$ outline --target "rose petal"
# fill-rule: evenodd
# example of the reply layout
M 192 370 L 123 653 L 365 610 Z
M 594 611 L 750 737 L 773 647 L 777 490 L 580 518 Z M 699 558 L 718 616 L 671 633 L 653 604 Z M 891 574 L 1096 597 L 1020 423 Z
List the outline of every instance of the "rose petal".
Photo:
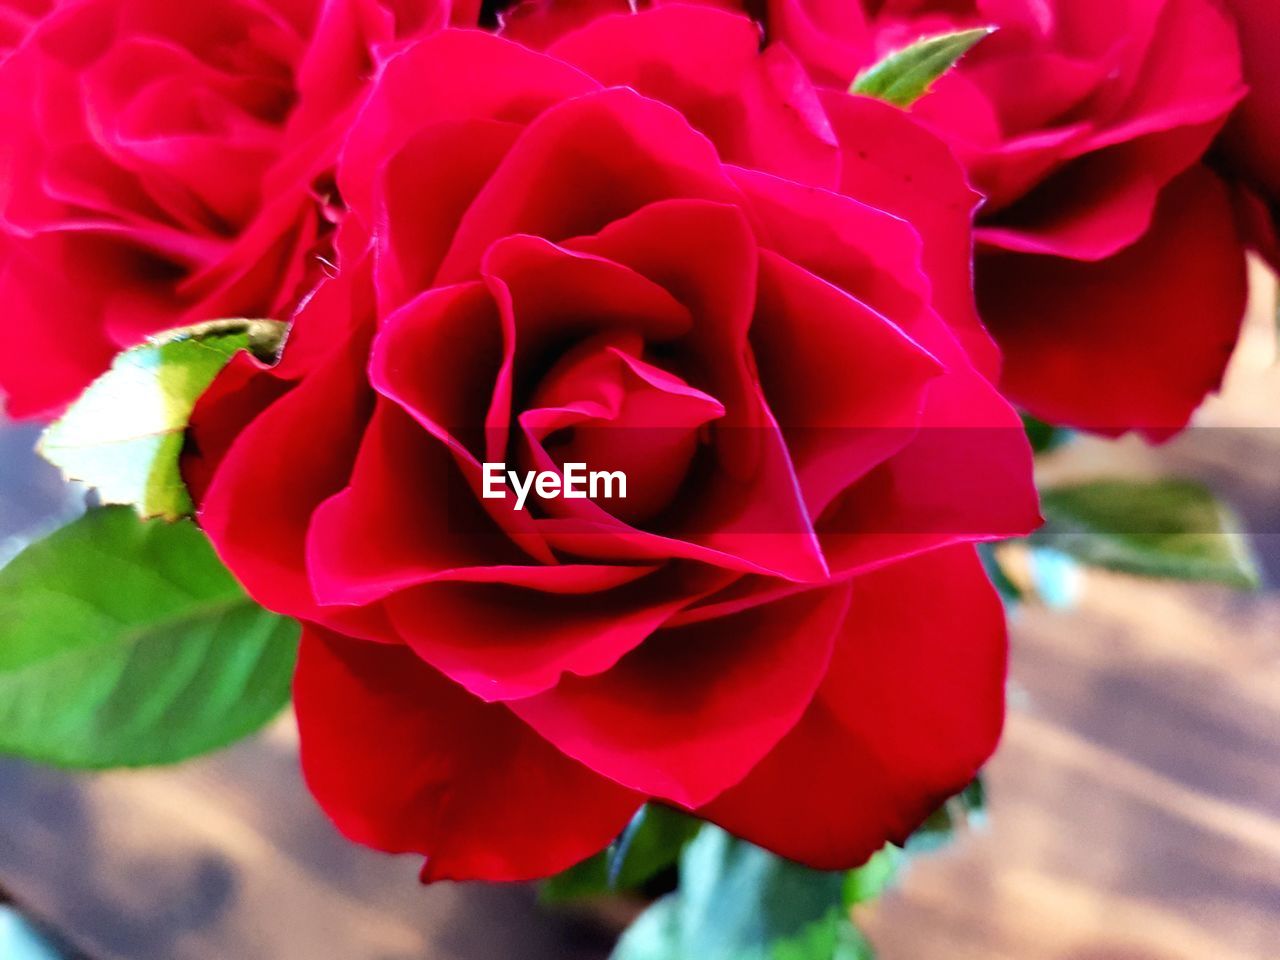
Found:
M 386 318 L 375 340 L 369 369 L 370 383 L 380 393 L 396 401 L 442 441 L 481 458 L 486 454 L 485 428 L 504 363 L 504 335 L 502 319 L 487 289 L 480 281 L 449 287 L 431 288 Z
M 772 250 L 840 288 L 911 333 L 911 319 L 929 306 L 931 287 L 922 267 L 923 246 L 918 232 L 902 219 L 850 196 L 810 188 L 754 171 L 734 170 L 734 179 L 746 195 L 749 212 L 758 224 L 756 232 L 761 246 Z
M 295 386 L 292 381 L 276 375 L 274 370 L 246 350 L 235 354 L 197 401 L 191 415 L 181 457 L 181 474 L 193 501 L 199 507 L 203 502 L 210 483 L 230 447 L 249 423 Z
M 1245 262 L 1229 199 L 1215 176 L 1198 167 L 1178 179 L 1164 192 L 1150 230 L 1140 242 L 1109 259 L 1091 264 L 1055 258 L 997 254 L 982 257 L 978 271 L 980 308 L 1007 355 L 1003 389 L 1033 413 L 1048 421 L 1113 434 L 1135 429 L 1157 439 L 1181 428 L 1207 393 L 1218 387 L 1242 320 L 1246 296 Z
M 972 224 L 979 197 L 968 184 L 963 171 L 944 143 L 891 105 L 870 98 L 828 95 L 823 98 L 842 148 L 841 191 L 909 222 L 920 235 L 922 265 L 930 284 L 932 305 L 961 341 L 974 364 L 991 378 L 998 374 L 1000 354 L 978 318 L 972 287 L 973 251 Z
M 1240 41 L 1243 47 L 1245 71 L 1250 93 L 1233 116 L 1223 140 L 1223 146 L 1234 167 L 1274 202 L 1280 197 L 1280 112 L 1275 108 L 1280 101 L 1280 57 L 1275 56 L 1275 38 L 1280 35 L 1280 6 L 1264 0 L 1227 0 L 1226 5 L 1238 22 Z
M 527 233 L 554 241 L 595 232 L 655 201 L 684 197 L 732 201 L 736 196 L 712 145 L 672 108 L 624 88 L 613 88 L 577 97 L 552 107 L 528 125 L 462 219 L 436 280 L 439 285 L 473 277 L 490 244 L 513 233 Z
M 604 506 L 587 499 L 558 498 L 538 501 L 539 508 L 554 516 L 588 515 L 599 520 L 603 511 L 633 525 L 657 517 L 674 502 L 689 480 L 704 426 L 724 416 L 724 405 L 673 375 L 636 357 L 643 344 L 619 345 L 612 336 L 602 343 L 590 339 L 565 356 L 542 381 L 519 421 L 526 441 L 530 468 L 558 472 L 565 463 L 582 463 L 589 470 L 621 471 L 626 478 L 626 496 Z
M 723 404 L 726 415 L 715 423 L 715 442 L 722 483 L 706 485 L 704 498 L 689 503 L 684 522 L 663 532 L 722 554 L 720 559 L 697 553 L 715 564 L 738 558 L 734 568 L 804 580 L 825 577 L 825 570 L 786 448 L 748 360 L 747 338 L 757 296 L 758 248 L 742 209 L 727 204 L 692 200 L 657 201 L 591 237 L 576 238 L 565 245 L 596 252 L 629 265 L 658 282 L 685 303 L 697 320 L 682 351 L 697 377 L 692 381 Z
M 859 481 L 834 502 L 817 524 L 824 550 L 833 572 L 844 575 L 948 544 L 1004 539 L 1029 533 L 1041 524 L 1037 494 L 1032 478 L 1033 455 L 1019 416 L 997 390 L 974 369 L 958 365 L 931 383 L 918 430 L 909 443 Z
M 559 872 L 599 850 L 618 835 L 644 800 L 560 754 L 500 705 L 484 705 L 421 662 L 405 648 L 361 643 L 309 626 L 304 631 L 295 687 L 295 703 L 301 735 L 301 760 L 308 785 L 338 827 L 351 839 L 386 851 L 425 853 L 424 879 L 510 881 L 531 879 Z
M 888 841 L 902 844 L 929 814 L 973 779 L 995 748 L 1003 722 L 1006 651 L 1003 609 L 971 548 L 952 548 L 901 562 L 854 580 L 849 610 L 824 682 L 801 721 L 743 781 L 697 812 L 738 836 L 817 869 L 834 870 L 858 866 Z
M 1098 260 L 1109 257 L 1138 240 L 1150 226 L 1161 192 L 1171 180 L 1202 155 L 1222 123 L 1220 117 L 1213 122 L 1154 134 L 1090 153 L 1065 166 L 1009 207 L 984 220 L 976 235 L 982 248 L 1051 255 L 1083 260 Z
M 459 221 L 475 195 L 487 181 L 522 129 L 516 124 L 497 120 L 470 118 L 464 120 L 438 121 L 415 136 L 385 162 L 376 199 L 382 226 L 376 238 L 379 253 L 377 279 L 379 303 L 385 312 L 394 309 L 430 285 L 450 244 Z
M 564 752 L 621 784 L 690 807 L 699 807 L 742 778 L 796 723 L 825 674 L 834 634 L 844 617 L 848 600 L 845 588 L 815 589 L 791 599 L 738 614 L 656 634 L 603 675 L 587 678 L 566 678 L 552 691 L 510 704 L 511 709 Z
M 560 566 L 558 592 L 522 586 L 480 583 L 429 583 L 394 596 L 385 601 L 388 614 L 399 634 L 425 660 L 485 701 L 517 699 L 543 693 L 562 682 L 563 675 L 591 676 L 603 672 L 643 642 L 675 612 L 730 580 L 723 572 L 691 565 L 670 564 L 656 571 L 643 567 L 608 567 L 588 564 Z
M 516 235 L 495 242 L 484 256 L 480 270 L 499 308 L 503 324 L 504 352 L 493 403 L 485 424 L 491 460 L 500 460 L 507 446 L 512 414 L 511 397 L 527 396 L 546 372 L 537 367 L 550 350 L 560 349 L 601 332 L 632 333 L 654 342 L 668 341 L 694 326 L 688 311 L 667 290 L 630 268 L 601 257 L 573 251 L 534 236 Z
M 305 540 L 313 510 L 325 499 L 345 486 L 373 404 L 373 394 L 363 380 L 368 339 L 366 334 L 333 355 L 292 390 L 249 424 L 228 450 L 210 484 L 200 511 L 200 522 L 221 557 L 255 599 L 272 610 L 296 617 L 316 617 L 314 597 L 305 572 Z
M 1143 55 L 1141 66 L 1126 72 L 1128 84 L 1112 91 L 1115 100 L 1123 100 L 1122 120 L 1103 129 L 1093 143 L 1095 149 L 1173 127 L 1222 122 L 1246 92 L 1241 75 L 1241 59 L 1236 25 L 1220 5 L 1199 0 L 1179 0 L 1158 4 L 1137 4 L 1134 9 L 1158 15 L 1146 48 L 1133 44 L 1131 34 L 1125 44 Z M 1089 28 L 1118 36 L 1125 36 L 1104 16 Z M 1095 107 L 1104 117 L 1113 104 L 1103 101 Z M 1076 22 L 1086 24 L 1089 19 L 1086 14 Z M 1113 7 L 1100 5 L 1110 13 Z
M 438 122 L 479 118 L 526 123 L 551 105 L 597 88 L 597 84 L 571 66 L 505 40 L 478 31 L 446 30 L 429 36 L 390 61 L 383 70 L 378 85 L 347 138 L 337 178 L 343 198 L 353 213 L 371 226 L 377 221 L 373 195 L 385 158 L 396 154 L 409 139 Z
M 317 601 L 323 604 L 368 604 L 415 585 L 434 580 L 490 580 L 516 583 L 543 570 L 549 581 L 555 568 L 527 567 L 530 558 L 484 510 L 447 446 L 428 434 L 394 403 L 380 400 L 364 432 L 348 486 L 316 506 L 308 531 L 306 551 L 308 575 Z
M 943 371 L 938 362 L 894 325 L 840 290 L 768 250 L 762 254 L 759 302 L 751 336 L 760 378 L 771 408 L 781 424 L 811 516 L 817 516 L 840 491 L 911 440 L 924 405 L 926 385 Z
M 677 108 L 698 129 L 714 142 L 724 160 L 811 184 L 834 187 L 839 163 L 834 135 L 814 89 L 800 65 L 784 47 L 774 46 L 760 54 L 760 29 L 750 19 L 710 7 L 676 4 L 625 17 L 603 17 L 549 47 L 549 53 L 583 69 L 608 86 L 626 86 Z
M 430 289 L 388 319 L 376 340 L 369 369 L 370 381 L 376 390 L 410 414 L 425 431 L 421 442 L 439 442 L 451 452 L 464 482 L 455 485 L 438 461 L 434 469 L 443 494 L 464 496 L 467 489 L 507 535 L 531 557 L 546 563 L 556 562 L 530 516 L 501 500 L 483 498 L 482 459 L 493 446 L 493 462 L 502 462 L 509 415 L 510 382 L 504 354 L 499 354 L 498 334 L 508 340 L 505 317 L 500 319 L 490 294 L 480 282 Z M 424 377 L 421 373 L 439 368 L 440 376 Z M 488 527 L 469 524 L 476 530 Z
M 100 288 L 66 283 L 66 260 L 91 255 L 92 245 L 71 238 L 52 236 L 17 244 L 0 235 L 0 302 L 4 303 L 4 347 L 0 352 L 0 388 L 4 391 L 6 412 L 15 418 L 58 414 L 91 380 L 106 369 L 118 347 L 84 318 L 93 318 L 109 291 Z M 118 269 L 111 251 L 103 250 L 99 255 L 108 269 L 99 275 L 105 279 Z
M 846 3 L 839 0 L 767 0 L 765 7 L 771 37 L 787 45 L 803 59 L 817 81 L 846 90 L 855 74 L 875 61 L 874 38 L 862 3 Z
M 521 0 L 497 12 L 499 34 L 536 49 L 544 49 L 561 37 L 602 17 L 612 14 L 628 15 L 635 12 L 634 5 L 626 0 L 578 0 L 568 3 L 557 0 Z
M 746 391 L 746 365 L 739 355 L 746 344 L 757 292 L 758 244 L 743 210 L 733 203 L 697 199 L 658 200 L 627 216 L 613 221 L 598 233 L 565 240 L 563 247 L 621 263 L 662 287 L 686 308 L 696 322 L 675 332 L 692 335 L 685 351 L 693 356 L 703 354 L 698 372 L 699 385 L 722 402 L 730 403 Z

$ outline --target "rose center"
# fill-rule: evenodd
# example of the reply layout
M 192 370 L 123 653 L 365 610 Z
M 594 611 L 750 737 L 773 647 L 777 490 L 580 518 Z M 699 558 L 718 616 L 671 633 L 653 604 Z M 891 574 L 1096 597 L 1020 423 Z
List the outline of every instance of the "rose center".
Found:
M 519 454 L 523 469 L 558 469 L 566 462 L 585 463 L 588 470 L 622 471 L 627 477 L 627 498 L 602 505 L 620 519 L 633 524 L 656 517 L 677 498 L 697 453 L 707 425 L 725 414 L 720 402 L 643 358 L 643 341 L 636 335 L 608 335 L 590 339 L 562 357 L 542 380 L 519 419 L 526 441 Z

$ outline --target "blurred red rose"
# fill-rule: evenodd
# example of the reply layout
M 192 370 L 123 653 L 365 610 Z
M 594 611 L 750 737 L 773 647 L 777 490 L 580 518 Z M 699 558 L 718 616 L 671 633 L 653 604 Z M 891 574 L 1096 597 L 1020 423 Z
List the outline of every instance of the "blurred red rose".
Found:
M 448 19 L 449 0 L 397 3 L 382 0 L 248 0 L 187 4 L 163 0 L 0 0 L 0 49 L 12 48 L 0 66 L 0 358 L 0 389 L 12 416 L 55 414 L 107 365 L 114 352 L 159 329 L 222 316 L 285 316 L 318 278 L 336 201 L 327 173 L 380 45 L 441 26 Z
M 1237 335 L 1246 300 L 1244 260 L 1227 191 L 1202 163 L 1203 155 L 1243 93 L 1238 45 L 1231 22 L 1213 0 L 982 0 L 959 4 L 928 0 L 867 4 L 873 56 L 906 42 L 914 33 L 989 23 L 998 27 L 912 111 L 947 139 L 987 200 L 979 219 L 976 279 L 981 315 L 1005 351 L 1004 390 L 1043 419 L 1113 433 L 1135 428 L 1157 438 L 1178 429 L 1220 380 Z M 801 29 L 806 0 L 778 0 L 788 12 L 786 36 L 813 39 Z M 837 63 L 827 46 L 817 58 L 830 73 Z M 837 77 L 843 84 L 866 62 L 860 60 Z M 829 17 L 832 7 L 818 3 L 812 6 Z
M 1251 241 L 1276 268 L 1280 269 L 1280 178 L 1280 17 L 1280 5 L 1270 0 L 1226 0 L 1226 5 L 1236 18 L 1244 57 L 1244 73 L 1251 92 L 1236 111 L 1221 140 L 1221 158 L 1224 170 L 1240 190 L 1240 199 Z
M 981 314 L 1007 356 L 1002 387 L 1014 400 L 1046 420 L 1114 433 L 1136 428 L 1158 438 L 1181 428 L 1206 394 L 1217 387 L 1243 317 L 1245 290 L 1243 251 L 1227 191 L 1200 161 L 1244 91 L 1234 25 L 1215 0 L 771 0 L 734 3 L 763 19 L 769 39 L 789 47 L 820 83 L 845 90 L 858 72 L 923 35 L 985 25 L 998 26 L 911 111 L 948 141 L 987 200 L 979 218 L 976 278 Z M 540 45 L 626 3 L 527 0 L 502 14 L 506 35 Z M 1238 129 L 1262 185 L 1274 187 L 1280 164 L 1280 137 L 1270 102 L 1255 94 Z M 1266 48 L 1278 26 L 1275 4 L 1262 0 L 1233 0 L 1246 13 L 1246 45 Z M 1257 56 L 1251 74 L 1263 87 L 1278 74 L 1275 57 Z
M 25 38 L 39 20 L 49 12 L 54 0 L 0 0 L 0 61 L 4 60 Z
M 996 359 L 975 317 L 967 280 L 973 195 L 945 147 L 902 112 L 880 102 L 817 92 L 785 49 L 764 50 L 750 19 L 706 8 L 673 7 L 594 23 L 541 53 L 478 31 L 440 31 L 389 62 L 354 129 L 337 178 L 349 212 L 337 235 L 342 268 L 301 311 L 279 367 L 234 362 L 197 408 L 185 470 L 202 500 L 201 522 L 224 560 L 260 602 L 306 622 L 296 693 L 305 775 L 320 801 L 347 835 L 378 848 L 426 854 L 425 877 L 509 880 L 552 874 L 604 847 L 649 798 L 692 810 L 782 854 L 827 869 L 858 864 L 889 838 L 901 840 L 988 758 L 1001 728 L 1005 658 L 1003 614 L 971 544 L 1027 530 L 1037 522 L 1029 453 L 1017 417 L 984 376 Z M 482 462 L 556 471 L 568 460 L 627 473 L 627 500 L 538 499 L 525 510 L 482 496 Z
M 1242 94 L 1238 50 L 1231 24 L 1212 0 L 1132 0 L 1104 5 L 1063 0 L 1049 4 L 990 4 L 1002 30 L 975 48 L 972 58 L 920 103 L 916 113 L 946 135 L 988 201 L 979 222 L 976 279 L 981 314 L 1005 351 L 1004 391 L 1042 418 L 1115 434 L 1132 427 L 1158 439 L 1182 427 L 1207 393 L 1217 389 L 1237 336 L 1247 296 L 1243 251 L 1226 189 L 1202 162 L 1203 154 Z

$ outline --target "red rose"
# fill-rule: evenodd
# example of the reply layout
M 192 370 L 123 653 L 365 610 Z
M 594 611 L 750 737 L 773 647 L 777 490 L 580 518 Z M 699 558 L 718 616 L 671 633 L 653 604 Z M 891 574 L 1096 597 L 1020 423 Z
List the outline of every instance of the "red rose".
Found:
M 1218 388 L 1246 303 L 1244 261 L 1226 191 L 1200 160 L 1243 92 L 1237 42 L 1230 21 L 1212 0 L 1122 0 L 1101 5 L 1070 0 L 978 0 L 949 22 L 955 26 L 998 25 L 913 111 L 946 137 L 988 200 L 979 219 L 976 279 L 981 314 L 1005 351 L 1004 392 L 1044 419 L 1109 432 L 1136 428 L 1158 438 L 1182 426 L 1208 391 Z M 938 2 L 886 3 L 870 21 L 878 51 L 899 44 L 916 29 L 938 30 L 940 13 L 957 6 Z
M 1251 91 L 1236 111 L 1222 139 L 1221 150 L 1225 170 L 1242 189 L 1245 211 L 1252 241 L 1275 267 L 1280 268 L 1280 240 L 1276 225 L 1280 218 L 1280 58 L 1277 54 L 1277 39 L 1280 35 L 1280 6 L 1268 0 L 1226 0 L 1226 5 L 1236 18 L 1243 52 L 1245 78 Z
M 201 521 L 224 560 L 260 602 L 306 622 L 296 692 L 304 769 L 316 796 L 347 835 L 378 848 L 426 854 L 426 878 L 520 879 L 555 873 L 605 846 L 649 798 L 686 808 L 783 854 L 820 867 L 848 867 L 912 828 L 986 761 L 1001 727 L 1005 655 L 1003 615 L 971 543 L 1027 530 L 1037 521 L 1028 450 L 1015 415 L 972 362 L 993 360 L 967 294 L 968 222 L 975 199 L 945 148 L 903 113 L 876 101 L 819 94 L 782 48 L 762 52 L 751 20 L 708 8 L 675 7 L 598 21 L 542 54 L 481 32 L 444 30 L 390 60 L 351 135 L 337 178 L 349 210 L 338 236 L 342 270 L 301 312 L 279 368 L 238 361 L 196 411 L 186 475 L 201 478 Z M 627 500 L 540 498 L 524 509 L 484 496 L 484 462 L 558 472 L 571 461 L 627 474 Z
M 380 0 L 233 0 L 178 5 L 168 0 L 67 0 L 50 6 L 29 0 L 0 0 L 0 46 L 16 46 L 0 67 L 0 302 L 4 302 L 0 380 L 10 414 L 20 416 L 56 413 L 104 368 L 116 351 L 159 329 L 222 316 L 284 316 L 319 277 L 324 241 L 335 212 L 332 187 L 325 174 L 381 44 L 443 25 L 450 0 L 392 5 Z M 53 10 L 32 25 L 44 5 Z
M 1045 419 L 1115 434 L 1131 427 L 1160 438 L 1183 426 L 1207 393 L 1217 388 L 1236 339 L 1246 300 L 1245 264 L 1227 191 L 1200 161 L 1242 92 L 1237 45 L 1229 23 L 1210 0 L 1135 0 L 1107 5 L 1104 13 L 1059 0 L 1046 23 L 999 21 L 1003 29 L 984 43 L 919 106 L 919 113 L 947 135 L 989 201 L 979 222 L 976 278 L 980 310 L 1008 358 L 1002 384 L 1006 393 Z
M 0 0 L 0 61 L 4 60 L 22 41 L 40 19 L 47 14 L 54 0 Z
M 1200 160 L 1243 92 L 1235 28 L 1214 0 L 1118 0 L 1102 4 L 1074 0 L 852 0 L 771 0 L 762 4 L 735 2 L 762 15 L 769 37 L 797 54 L 817 81 L 845 90 L 859 71 L 923 35 L 983 25 L 998 26 L 912 110 L 948 141 L 987 200 L 979 218 L 976 281 L 982 315 L 1007 356 L 1002 385 L 1009 396 L 1044 419 L 1114 433 L 1136 428 L 1159 438 L 1182 426 L 1206 394 L 1218 386 L 1244 311 L 1245 267 L 1227 193 Z M 626 4 L 528 0 L 504 14 L 506 34 L 534 44 L 575 29 L 601 9 Z M 1257 177 L 1274 186 L 1280 154 L 1270 102 L 1255 95 L 1238 132 L 1249 139 Z M 1245 32 L 1249 46 L 1266 46 L 1275 30 L 1274 3 L 1235 0 L 1258 24 Z M 1275 65 L 1258 56 L 1252 71 L 1264 85 Z

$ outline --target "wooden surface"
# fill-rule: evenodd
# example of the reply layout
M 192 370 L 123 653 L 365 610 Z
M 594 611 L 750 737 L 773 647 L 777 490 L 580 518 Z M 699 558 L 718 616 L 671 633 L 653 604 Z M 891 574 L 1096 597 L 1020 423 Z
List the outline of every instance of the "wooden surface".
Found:
M 965 840 L 959 850 L 919 864 L 867 921 L 885 960 L 933 957 L 962 960 L 1274 960 L 1280 953 L 1280 602 L 1242 601 L 1216 589 L 1176 589 L 1090 575 L 1078 610 L 1069 616 L 1032 608 L 1021 612 L 1014 634 L 1014 703 L 1003 745 L 989 772 L 991 811 L 989 829 Z
M 989 771 L 990 825 L 946 853 L 916 862 L 901 887 L 860 917 L 888 960 L 1273 960 L 1280 956 L 1280 592 L 1238 595 L 1224 589 L 1153 583 L 1090 572 L 1070 614 L 1027 605 L 1014 621 L 1012 709 L 1006 738 Z M 594 926 L 537 911 L 527 889 L 416 885 L 416 862 L 374 855 L 343 842 L 310 803 L 296 773 L 293 732 L 286 721 L 254 741 L 177 769 L 80 776 L 0 762 L 0 886 L 98 960 L 584 960 L 607 956 L 608 939 Z M 1229 390 L 1202 414 L 1203 428 L 1163 449 L 1084 442 L 1046 470 L 1056 476 L 1088 475 L 1101 469 L 1147 474 L 1173 469 L 1208 479 L 1232 497 L 1250 522 L 1273 584 L 1280 579 L 1280 429 L 1280 390 L 1269 319 L 1260 309 L 1234 365 Z M 30 433 L 0 433 L 0 542 L 60 507 L 62 494 L 21 455 Z
M 1277 365 L 1274 285 L 1255 271 L 1255 303 L 1223 393 L 1209 402 L 1187 434 L 1157 449 L 1136 441 L 1081 440 L 1042 466 L 1044 480 L 1062 481 L 1100 475 L 1152 476 L 1173 473 L 1201 478 L 1229 499 L 1245 520 L 1269 584 L 1258 594 L 1238 594 L 1223 588 L 1162 583 L 1097 572 L 1084 575 L 1077 606 L 1069 613 L 1032 605 L 1019 609 L 1012 624 L 1011 707 L 1004 742 L 989 769 L 990 826 L 948 853 L 917 864 L 902 885 L 862 918 L 886 960 L 1270 960 L 1280 958 L 1280 572 L 1280 369 Z

